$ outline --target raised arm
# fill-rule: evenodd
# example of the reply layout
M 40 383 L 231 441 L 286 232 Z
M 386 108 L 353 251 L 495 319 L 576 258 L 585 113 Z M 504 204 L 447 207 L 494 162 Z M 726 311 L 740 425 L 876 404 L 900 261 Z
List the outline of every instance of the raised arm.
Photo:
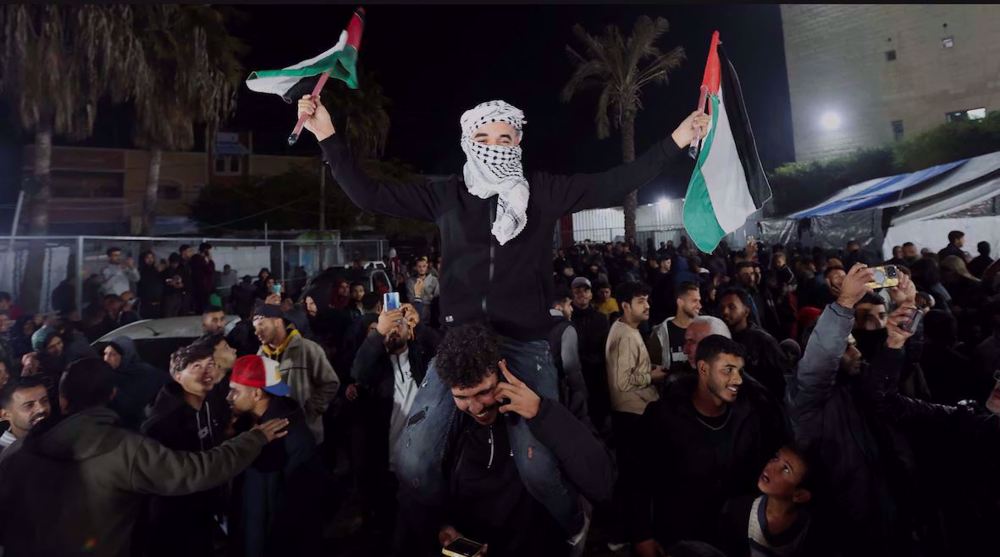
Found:
M 352 155 L 342 135 L 336 133 L 329 113 L 319 100 L 310 100 L 307 95 L 298 104 L 298 115 L 311 114 L 304 127 L 315 135 L 322 149 L 324 161 L 329 165 L 333 177 L 353 203 L 363 211 L 383 214 L 395 217 L 434 221 L 437 214 L 440 200 L 439 189 L 424 179 L 406 184 L 389 184 L 369 177 Z
M 669 137 L 653 146 L 637 159 L 601 173 L 561 176 L 541 174 L 552 186 L 538 194 L 551 196 L 546 205 L 561 215 L 588 209 L 611 207 L 619 205 L 627 194 L 647 184 L 664 171 L 692 142 L 697 132 L 703 136 L 711 119 L 707 115 L 696 111 L 687 117 Z

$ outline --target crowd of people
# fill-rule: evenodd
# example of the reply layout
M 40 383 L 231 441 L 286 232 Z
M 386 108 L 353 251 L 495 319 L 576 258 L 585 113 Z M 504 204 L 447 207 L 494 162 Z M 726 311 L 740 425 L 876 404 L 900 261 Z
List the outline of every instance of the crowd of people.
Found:
M 334 488 L 336 473 L 350 477 L 362 530 L 385 542 L 378 555 L 574 556 L 616 551 L 642 556 L 991 555 L 993 526 L 1000 517 L 1000 482 L 995 472 L 1000 433 L 1000 269 L 983 242 L 975 259 L 965 252 L 964 234 L 952 231 L 940 252 L 904 243 L 885 262 L 852 240 L 843 251 L 750 242 L 702 254 L 690 244 L 582 243 L 551 252 L 552 229 L 563 214 L 613 203 L 654 177 L 706 129 L 707 117 L 696 112 L 636 162 L 596 175 L 523 174 L 519 166 L 522 113 L 502 100 L 481 104 L 461 117 L 466 179 L 392 187 L 364 174 L 318 101 L 305 97 L 298 107 L 340 186 L 361 209 L 433 221 L 441 228 L 441 254 L 409 261 L 386 257 L 391 284 L 372 287 L 330 269 L 311 279 L 297 296 L 267 282 L 233 284 L 228 297 L 215 298 L 210 244 L 155 278 L 163 292 L 142 287 L 148 256 L 138 270 L 115 249 L 108 251 L 100 306 L 114 327 L 128 310 L 145 317 L 178 315 L 168 289 L 183 284 L 182 313 L 202 315 L 203 336 L 174 352 L 164 367 L 151 366 L 132 340 L 119 335 L 95 354 L 90 342 L 98 334 L 70 315 L 38 321 L 0 293 L 0 415 L 9 426 L 0 439 L 0 539 L 5 555 L 334 555 L 326 530 L 346 494 Z M 137 291 L 139 307 L 112 313 L 102 306 Z M 235 326 L 225 327 L 226 310 L 241 315 Z

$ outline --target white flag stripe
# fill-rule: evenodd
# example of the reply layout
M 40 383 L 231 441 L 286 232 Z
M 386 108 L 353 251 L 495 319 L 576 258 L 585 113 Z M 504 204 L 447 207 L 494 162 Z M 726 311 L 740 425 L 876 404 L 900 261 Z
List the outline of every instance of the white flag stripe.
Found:
M 757 210 L 749 191 L 747 181 L 725 109 L 725 104 L 720 90 L 718 107 L 720 112 L 717 119 L 717 124 L 710 151 L 701 169 L 716 218 L 721 228 L 728 234 L 746 224 L 746 218 Z
M 304 77 L 299 76 L 280 76 L 276 77 L 260 77 L 246 80 L 246 84 L 248 88 L 256 92 L 267 93 L 282 95 Z M 347 33 L 345 29 L 340 35 L 340 39 L 336 45 L 319 55 L 282 69 L 296 69 L 311 65 L 345 48 L 347 39 Z

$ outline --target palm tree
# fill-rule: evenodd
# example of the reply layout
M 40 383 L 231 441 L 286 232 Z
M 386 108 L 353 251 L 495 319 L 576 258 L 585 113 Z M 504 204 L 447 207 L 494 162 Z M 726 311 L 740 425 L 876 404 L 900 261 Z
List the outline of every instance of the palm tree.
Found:
M 99 100 L 108 94 L 120 102 L 128 95 L 130 76 L 141 69 L 142 61 L 141 51 L 133 31 L 133 11 L 129 5 L 74 5 L 13 4 L 0 6 L 0 92 L 5 96 L 20 127 L 24 132 L 34 134 L 34 166 L 29 193 L 30 221 L 29 229 L 32 234 L 47 233 L 52 143 L 53 135 L 63 136 L 71 140 L 84 139 L 92 133 Z M 39 308 L 44 245 L 40 242 L 32 242 L 21 290 L 21 301 L 27 308 Z
M 136 144 L 149 149 L 150 157 L 142 220 L 142 234 L 148 235 L 151 231 L 157 201 L 163 151 L 191 149 L 195 140 L 195 124 L 204 122 L 211 133 L 234 111 L 236 94 L 244 72 L 238 58 L 247 47 L 227 32 L 224 13 L 213 7 L 204 5 L 150 5 L 137 7 L 136 30 L 141 31 L 143 49 L 146 60 L 145 73 L 133 77 L 135 116 L 133 138 Z
M 573 33 L 585 47 L 586 58 L 567 44 L 566 49 L 575 68 L 574 72 L 563 88 L 561 95 L 563 102 L 569 102 L 576 93 L 588 88 L 600 88 L 595 117 L 598 139 L 608 138 L 612 125 L 621 132 L 623 162 L 632 162 L 635 158 L 635 121 L 638 111 L 642 109 L 641 92 L 646 85 L 653 83 L 667 84 L 669 73 L 678 68 L 685 59 L 683 47 L 675 47 L 667 52 L 661 52 L 656 43 L 670 29 L 666 18 L 657 17 L 655 21 L 644 15 L 637 18 L 630 37 L 624 38 L 616 25 L 608 25 L 601 36 L 590 35 L 579 23 L 573 27 Z M 626 238 L 636 238 L 637 193 L 632 191 L 624 201 L 625 225 Z

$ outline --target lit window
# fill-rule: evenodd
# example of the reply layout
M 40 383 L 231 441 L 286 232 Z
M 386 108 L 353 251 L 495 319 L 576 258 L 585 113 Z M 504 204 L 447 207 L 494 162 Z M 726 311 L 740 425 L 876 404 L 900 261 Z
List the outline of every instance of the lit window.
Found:
M 891 122 L 894 139 L 896 141 L 902 140 L 904 131 L 903 122 L 902 120 L 896 120 Z
M 980 120 L 986 118 L 986 110 L 983 106 L 979 108 L 973 109 L 967 111 L 968 119 L 971 120 Z
M 885 56 L 887 61 L 892 61 L 896 60 L 896 51 L 894 50 L 890 50 L 885 52 Z
M 949 36 L 942 39 L 942 47 L 946 49 L 951 48 L 953 48 L 954 44 L 954 40 L 953 36 Z

